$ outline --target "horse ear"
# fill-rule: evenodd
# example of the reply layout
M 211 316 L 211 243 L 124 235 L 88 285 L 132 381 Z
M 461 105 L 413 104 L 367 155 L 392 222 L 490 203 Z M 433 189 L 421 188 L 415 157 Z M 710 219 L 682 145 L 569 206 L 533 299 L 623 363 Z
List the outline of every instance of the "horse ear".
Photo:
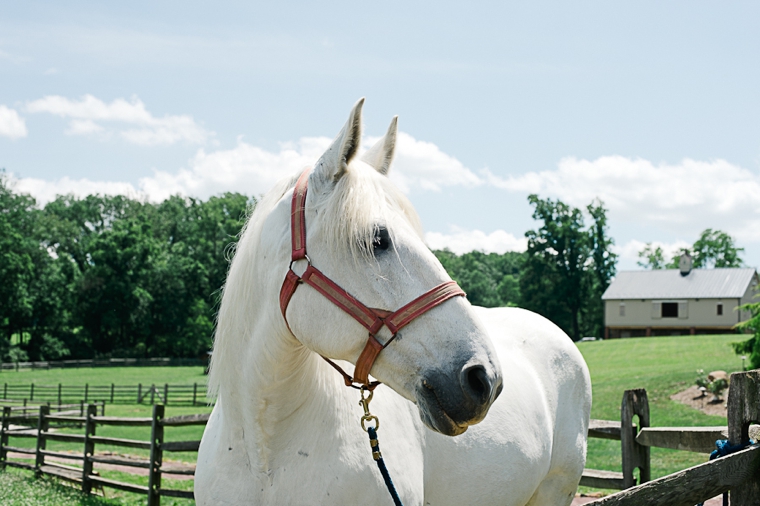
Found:
M 390 125 L 384 137 L 377 141 L 362 157 L 363 161 L 374 167 L 377 171 L 384 175 L 388 174 L 395 150 L 395 146 L 397 134 L 397 128 L 398 116 L 394 116 Z
M 351 111 L 347 122 L 332 144 L 325 152 L 317 163 L 314 173 L 317 176 L 324 182 L 334 184 L 345 174 L 348 165 L 356 154 L 358 150 L 361 137 L 361 116 L 364 99 L 363 97 L 356 102 Z

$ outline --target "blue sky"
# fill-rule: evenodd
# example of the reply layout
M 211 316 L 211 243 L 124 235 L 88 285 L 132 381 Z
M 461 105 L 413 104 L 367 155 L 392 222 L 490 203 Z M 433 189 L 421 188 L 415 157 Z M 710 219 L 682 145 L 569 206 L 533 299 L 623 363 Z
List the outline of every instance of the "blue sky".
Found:
M 393 177 L 406 191 L 422 217 L 430 246 L 501 251 L 524 247 L 523 232 L 535 226 L 525 197 L 533 192 L 583 207 L 597 196 L 605 202 L 622 269 L 636 268 L 636 252 L 648 241 L 670 249 L 692 243 L 703 228 L 719 228 L 735 236 L 749 265 L 760 266 L 760 29 L 760 4 L 748 2 L 499 2 L 464 5 L 444 2 L 320 3 L 274 2 L 14 2 L 0 0 L 0 161 L 19 189 L 34 194 L 42 203 L 58 192 L 119 192 L 159 199 L 176 192 L 204 197 L 229 189 L 259 195 L 281 176 L 313 161 L 343 124 L 353 102 L 365 95 L 365 131 L 369 141 L 383 133 L 393 115 L 400 115 L 401 140 Z

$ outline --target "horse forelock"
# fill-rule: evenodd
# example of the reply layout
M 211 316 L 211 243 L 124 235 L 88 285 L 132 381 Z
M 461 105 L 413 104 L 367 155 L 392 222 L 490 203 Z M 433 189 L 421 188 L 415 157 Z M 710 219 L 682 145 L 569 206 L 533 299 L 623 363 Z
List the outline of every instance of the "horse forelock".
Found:
M 344 176 L 337 182 L 332 190 L 323 195 L 318 196 L 313 203 L 320 218 L 319 223 L 327 243 L 336 248 L 343 248 L 345 253 L 355 261 L 362 262 L 373 261 L 373 244 L 376 228 L 380 226 L 386 227 L 393 240 L 396 227 L 406 223 L 422 241 L 422 230 L 419 218 L 410 201 L 387 177 L 380 174 L 363 162 L 353 162 Z
M 422 241 L 422 230 L 419 218 L 410 201 L 388 178 L 362 162 L 353 162 L 344 175 L 331 190 L 320 194 L 310 188 L 307 203 L 307 215 L 311 206 L 319 218 L 316 223 L 307 222 L 307 230 L 319 226 L 327 242 L 334 248 L 344 248 L 343 252 L 358 262 L 374 262 L 372 243 L 376 226 L 385 226 L 393 240 L 396 226 L 407 225 Z M 260 287 L 251 287 L 250 283 L 256 282 L 254 262 L 259 261 L 260 238 L 266 219 L 280 201 L 294 186 L 299 173 L 278 182 L 257 204 L 242 231 L 222 294 L 222 303 L 218 313 L 208 385 L 209 397 L 216 397 L 222 385 L 231 385 L 240 380 L 235 364 L 241 359 L 243 340 L 259 322 L 254 322 L 250 309 L 256 303 L 251 299 L 261 296 Z M 261 343 L 264 348 L 258 351 L 268 355 L 266 347 L 275 343 Z

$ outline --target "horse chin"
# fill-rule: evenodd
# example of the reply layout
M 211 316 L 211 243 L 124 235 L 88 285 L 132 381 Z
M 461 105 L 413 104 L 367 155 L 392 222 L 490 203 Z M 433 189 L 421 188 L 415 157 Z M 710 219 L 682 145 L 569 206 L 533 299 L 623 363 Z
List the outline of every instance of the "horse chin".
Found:
M 470 424 L 459 424 L 452 419 L 441 406 L 434 392 L 425 388 L 420 388 L 418 392 L 417 404 L 422 422 L 430 429 L 448 436 L 456 436 L 465 432 L 468 428 Z

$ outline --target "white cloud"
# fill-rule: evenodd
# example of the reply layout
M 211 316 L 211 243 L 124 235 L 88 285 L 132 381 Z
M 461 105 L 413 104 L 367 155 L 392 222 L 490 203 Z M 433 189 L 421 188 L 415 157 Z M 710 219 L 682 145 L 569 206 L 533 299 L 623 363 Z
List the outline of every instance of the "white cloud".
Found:
M 82 197 L 92 194 L 115 195 L 124 195 L 134 198 L 141 197 L 140 193 L 129 183 L 122 182 L 94 181 L 85 178 L 76 180 L 64 177 L 55 181 L 48 181 L 36 178 L 24 178 L 12 180 L 15 192 L 30 194 L 35 197 L 39 205 L 43 205 L 55 199 L 56 195 L 72 194 Z
M 610 212 L 610 217 L 616 221 L 657 226 L 678 232 L 681 236 L 695 236 L 702 230 L 709 227 L 725 230 L 743 240 L 760 241 L 760 174 L 731 164 L 725 160 L 701 161 L 685 159 L 678 164 L 661 163 L 656 165 L 649 161 L 608 155 L 592 161 L 567 158 L 561 160 L 557 169 L 552 171 L 530 172 L 517 176 L 502 178 L 485 171 L 485 177 L 490 184 L 511 191 L 537 193 L 544 197 L 551 196 L 578 207 L 587 205 L 596 197 L 601 198 Z
M 190 115 L 166 115 L 162 117 L 155 117 L 146 109 L 145 104 L 134 96 L 130 101 L 120 98 L 107 103 L 91 95 L 86 95 L 78 101 L 59 96 L 52 95 L 27 103 L 27 111 L 34 113 L 47 113 L 70 119 L 69 127 L 65 132 L 70 135 L 84 135 L 106 131 L 105 123 L 113 126 L 107 131 L 115 131 L 126 141 L 134 144 L 147 146 L 158 145 L 166 145 L 182 142 L 193 144 L 204 144 L 214 133 L 203 128 Z
M 0 135 L 14 139 L 25 137 L 28 134 L 24 119 L 19 116 L 18 112 L 4 105 L 0 105 Z
M 139 187 L 153 200 L 162 200 L 171 195 L 179 193 L 189 195 L 204 197 L 226 191 L 234 191 L 254 195 L 263 194 L 278 180 L 316 162 L 320 155 L 328 148 L 332 140 L 322 137 L 316 138 L 302 138 L 299 142 L 282 144 L 279 152 L 270 152 L 239 140 L 237 147 L 229 150 L 219 150 L 207 154 L 202 148 L 190 162 L 190 167 L 174 173 L 163 171 L 156 171 L 153 176 L 140 179 Z
M 527 239 L 523 237 L 517 237 L 503 230 L 497 230 L 488 234 L 478 230 L 466 230 L 452 225 L 449 235 L 437 232 L 429 232 L 425 234 L 425 241 L 431 249 L 448 249 L 457 254 L 461 254 L 476 250 L 488 253 L 497 253 L 502 254 L 508 251 L 525 251 L 527 247 Z
M 637 254 L 646 247 L 646 243 L 634 239 L 621 246 L 613 246 L 613 251 L 619 255 L 621 260 L 627 260 L 629 264 L 636 264 L 641 260 Z M 651 241 L 653 247 L 658 247 L 662 248 L 666 263 L 681 252 L 682 249 L 691 248 L 692 244 L 682 240 L 680 240 L 670 243 L 666 243 L 658 241 Z
M 433 143 L 417 140 L 409 134 L 398 132 L 394 163 L 391 168 L 390 177 L 403 191 L 408 192 L 415 187 L 425 190 L 438 191 L 447 186 L 458 186 L 473 187 L 483 184 L 483 180 L 455 158 L 442 151 L 438 146 Z M 371 146 L 378 138 L 367 138 L 366 146 Z

